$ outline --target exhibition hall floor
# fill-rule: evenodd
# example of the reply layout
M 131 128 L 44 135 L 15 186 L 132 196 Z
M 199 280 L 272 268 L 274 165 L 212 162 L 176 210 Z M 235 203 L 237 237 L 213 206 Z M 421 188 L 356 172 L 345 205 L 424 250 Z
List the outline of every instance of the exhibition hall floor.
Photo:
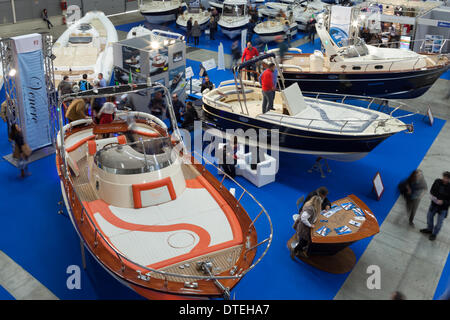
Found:
M 268 254 L 256 268 L 244 277 L 232 292 L 236 299 L 389 299 L 392 291 L 401 290 L 408 298 L 427 299 L 438 298 L 447 287 L 450 270 L 448 255 L 450 245 L 449 224 L 445 224 L 436 241 L 431 242 L 417 231 L 424 226 L 426 212 L 429 201 L 425 196 L 418 210 L 415 229 L 408 226 L 404 205 L 395 186 L 418 167 L 423 169 L 428 186 L 447 168 L 449 159 L 448 142 L 450 138 L 448 98 L 444 100 L 449 87 L 448 72 L 422 97 L 407 102 L 411 111 L 418 109 L 423 113 L 414 115 L 407 122 L 413 122 L 415 130 L 413 134 L 399 133 L 383 142 L 366 157 L 356 162 L 344 162 L 328 161 L 332 172 L 326 173 L 326 178 L 321 178 L 319 172 L 307 173 L 308 169 L 314 164 L 314 156 L 280 153 L 280 169 L 275 182 L 259 189 L 240 176 L 236 180 L 247 188 L 266 209 L 271 217 L 274 229 L 273 242 Z M 90 255 L 86 254 L 87 270 L 81 269 L 81 288 L 71 290 L 67 288 L 68 266 L 81 266 L 80 241 L 67 215 L 58 214 L 61 193 L 53 155 L 31 163 L 29 168 L 32 175 L 23 180 L 18 178 L 18 170 L 5 161 L 0 161 L 1 191 L 0 195 L 1 207 L 0 250 L 38 281 L 59 299 L 143 299 L 120 284 L 98 265 Z M 286 244 L 293 233 L 291 216 L 296 212 L 296 199 L 324 184 L 330 191 L 329 197 L 332 201 L 354 193 L 373 211 L 381 227 L 378 235 L 355 243 L 351 247 L 357 258 L 357 263 L 352 271 L 346 274 L 336 275 L 320 271 L 298 260 L 291 260 Z M 382 285 L 381 290 L 368 290 L 366 286 L 367 265 L 376 264 L 381 267 Z M 17 298 L 10 288 L 19 288 L 23 285 L 5 277 L 0 270 L 0 299 L 12 299 Z M 187 66 L 192 66 L 196 76 L 203 56 L 210 58 L 209 52 L 216 49 L 211 46 L 192 51 L 192 56 L 188 55 Z M 383 195 L 378 202 L 372 190 L 372 178 L 379 171 L 386 187 Z M 6 137 L 6 127 L 3 121 L 0 125 L 0 156 L 11 153 L 11 147 Z M 208 72 L 212 81 L 217 85 L 221 81 L 230 79 L 230 71 L 219 71 L 215 69 Z M 436 117 L 433 127 L 423 117 L 429 103 Z M 296 42 L 304 52 L 311 52 L 314 48 L 299 35 Z M 122 25 L 117 28 L 125 33 L 131 25 Z M 223 47 L 230 47 L 231 42 L 227 40 Z M 320 48 L 316 39 L 315 48 Z M 28 297 L 38 299 L 38 295 Z

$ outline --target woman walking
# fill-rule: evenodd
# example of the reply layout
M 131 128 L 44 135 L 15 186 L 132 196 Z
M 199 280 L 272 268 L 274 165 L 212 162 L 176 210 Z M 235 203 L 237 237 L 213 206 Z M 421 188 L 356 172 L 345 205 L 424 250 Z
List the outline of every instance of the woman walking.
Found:
M 418 207 L 422 196 L 427 189 L 427 185 L 421 170 L 418 169 L 413 171 L 407 179 L 403 181 L 399 184 L 399 188 L 401 193 L 405 198 L 406 202 L 407 213 L 409 217 L 409 224 L 414 227 L 414 223 L 413 221 Z
M 321 211 L 322 202 L 322 198 L 316 195 L 306 202 L 303 208 L 301 213 L 295 222 L 293 226 L 296 232 L 298 238 L 298 242 L 297 246 L 293 249 L 291 249 L 291 257 L 293 260 L 299 251 L 304 257 L 308 257 L 308 254 L 311 241 L 311 229 L 313 229 L 317 219 Z
M 31 155 L 32 151 L 27 143 L 25 143 L 22 131 L 18 125 L 19 124 L 12 124 L 10 132 L 10 137 L 9 135 L 10 140 L 14 141 L 14 147 L 13 158 L 18 159 L 18 168 L 20 169 L 21 173 L 20 177 L 23 178 L 30 175 L 28 171 L 27 165 L 28 157 Z
M 201 29 L 199 25 L 197 20 L 196 19 L 192 28 L 192 35 L 194 38 L 194 46 L 197 46 L 199 43 L 199 38 L 201 35 Z

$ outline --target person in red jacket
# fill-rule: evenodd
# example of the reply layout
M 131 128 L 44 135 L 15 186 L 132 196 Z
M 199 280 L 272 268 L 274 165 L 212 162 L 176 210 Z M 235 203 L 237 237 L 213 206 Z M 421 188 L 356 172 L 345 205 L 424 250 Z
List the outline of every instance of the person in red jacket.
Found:
M 253 47 L 251 42 L 248 42 L 246 48 L 244 49 L 241 61 L 244 62 L 249 60 L 259 55 L 259 54 L 258 50 L 254 47 Z M 254 72 L 247 72 L 247 79 L 250 80 L 252 74 L 255 81 L 257 81 L 257 77 L 255 65 L 251 65 L 247 67 L 247 70 L 251 70 Z
M 270 110 L 274 110 L 273 105 L 273 103 L 275 95 L 275 86 L 273 77 L 273 73 L 275 70 L 275 65 L 274 63 L 270 63 L 268 67 L 263 73 L 261 77 L 262 92 L 263 94 L 262 112 L 265 113 L 269 111 Z

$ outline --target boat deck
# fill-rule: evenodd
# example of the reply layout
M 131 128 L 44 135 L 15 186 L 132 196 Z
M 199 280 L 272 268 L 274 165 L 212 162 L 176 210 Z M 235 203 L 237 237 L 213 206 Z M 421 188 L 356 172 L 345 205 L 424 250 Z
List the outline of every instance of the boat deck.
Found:
M 325 73 L 334 72 L 357 73 L 366 72 L 383 72 L 415 70 L 421 68 L 429 68 L 439 66 L 446 62 L 444 60 L 439 60 L 437 56 L 424 56 L 418 61 L 415 59 L 408 59 L 404 60 L 396 59 L 384 59 L 377 57 L 370 58 L 366 61 L 356 58 L 349 59 L 345 61 L 333 63 L 330 62 L 327 56 L 324 56 L 323 63 L 315 64 L 312 63 L 310 58 L 314 54 L 286 54 L 281 64 L 286 65 L 297 66 L 301 68 L 301 71 L 297 68 L 293 67 L 282 67 L 285 72 L 321 72 Z M 377 59 L 381 59 L 378 63 Z M 345 65 L 345 69 L 341 67 Z
M 242 232 L 238 221 L 234 215 L 232 209 L 225 201 L 218 199 L 213 190 L 203 185 L 206 181 L 192 165 L 182 164 L 182 171 L 187 183 L 187 188 L 177 199 L 159 205 L 139 209 L 114 207 L 109 205 L 99 198 L 93 186 L 89 181 L 90 169 L 86 156 L 78 161 L 79 176 L 72 175 L 74 188 L 87 210 L 90 217 L 102 234 L 113 247 L 136 264 L 153 268 L 172 273 L 196 276 L 201 276 L 205 275 L 202 271 L 197 269 L 197 262 L 209 260 L 213 263 L 213 274 L 218 274 L 231 269 L 236 263 L 243 248 Z M 172 276 L 167 280 L 178 282 L 185 282 L 189 279 Z M 157 273 L 151 276 L 163 279 Z M 86 138 L 89 134 L 81 136 Z
M 260 88 L 246 88 L 246 103 L 244 103 L 242 95 L 240 96 L 241 104 L 233 86 L 215 89 L 207 97 L 218 103 L 213 106 L 221 110 L 246 116 L 264 121 L 268 121 L 272 123 L 304 130 L 314 130 L 326 133 L 334 133 L 356 135 L 368 135 L 402 131 L 405 125 L 399 120 L 392 118 L 382 126 L 378 126 L 379 120 L 389 119 L 389 115 L 369 109 L 328 101 L 309 98 L 305 98 L 304 103 L 297 99 L 292 103 L 297 105 L 295 109 L 296 113 L 293 115 L 289 115 L 286 105 L 280 92 L 276 91 L 274 102 L 274 110 L 262 114 L 262 101 Z

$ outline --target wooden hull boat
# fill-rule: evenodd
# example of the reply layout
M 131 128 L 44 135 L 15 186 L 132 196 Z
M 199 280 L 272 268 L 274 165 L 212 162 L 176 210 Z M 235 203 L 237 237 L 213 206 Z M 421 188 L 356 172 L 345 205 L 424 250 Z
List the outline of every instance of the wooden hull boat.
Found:
M 418 97 L 424 94 L 450 66 L 450 60 L 445 55 L 437 54 L 421 54 L 400 49 L 388 48 L 381 48 L 365 44 L 361 41 L 347 47 L 338 47 L 334 42 L 325 28 L 322 20 L 316 24 L 317 32 L 325 49 L 325 54 L 319 51 L 311 54 L 288 53 L 280 64 L 280 66 L 287 85 L 297 82 L 303 91 L 310 91 L 357 95 L 363 95 L 395 99 L 405 99 Z
M 83 74 L 88 74 L 88 81 L 92 82 L 97 77 L 98 73 L 102 73 L 105 80 L 109 83 L 111 77 L 113 66 L 113 52 L 112 43 L 117 42 L 118 40 L 117 32 L 114 26 L 103 12 L 91 11 L 73 25 L 69 26 L 67 30 L 60 36 L 53 46 L 53 53 L 56 57 L 53 63 L 55 72 L 55 82 L 57 86 L 64 76 L 68 75 L 70 81 L 77 82 L 81 80 Z
M 202 299 L 212 297 L 229 297 L 229 292 L 238 282 L 265 254 L 271 242 L 271 236 L 262 242 L 268 247 L 255 263 L 258 231 L 243 206 L 204 166 L 185 151 L 182 144 L 174 135 L 169 136 L 166 125 L 156 117 L 142 112 L 116 113 L 115 121 L 106 125 L 96 125 L 89 119 L 75 121 L 64 126 L 59 133 L 56 161 L 63 197 L 71 220 L 84 245 L 104 269 L 122 283 L 144 297 L 152 299 Z M 130 89 L 120 91 L 120 87 L 100 89 L 97 95 L 88 90 L 73 98 L 130 93 Z M 138 85 L 138 89 L 150 88 L 145 85 Z M 170 96 L 166 88 L 165 93 Z

